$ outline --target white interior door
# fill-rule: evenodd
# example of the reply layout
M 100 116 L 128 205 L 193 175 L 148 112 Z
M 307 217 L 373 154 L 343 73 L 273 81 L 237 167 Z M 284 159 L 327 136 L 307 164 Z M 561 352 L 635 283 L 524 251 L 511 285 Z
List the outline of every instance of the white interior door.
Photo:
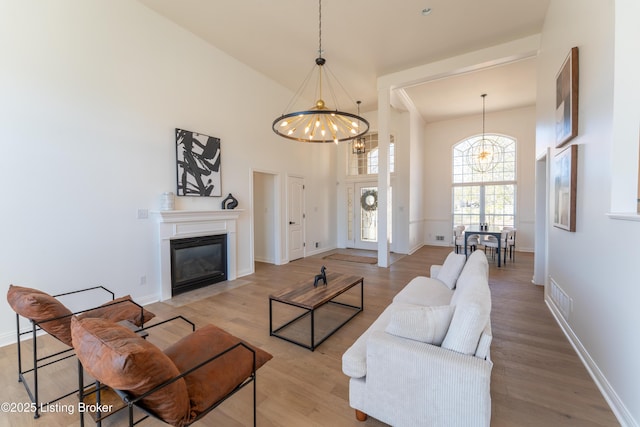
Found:
M 305 257 L 304 230 L 305 232 L 304 222 L 305 218 L 304 209 L 304 180 L 299 177 L 288 176 L 288 183 L 288 253 L 289 261 Z

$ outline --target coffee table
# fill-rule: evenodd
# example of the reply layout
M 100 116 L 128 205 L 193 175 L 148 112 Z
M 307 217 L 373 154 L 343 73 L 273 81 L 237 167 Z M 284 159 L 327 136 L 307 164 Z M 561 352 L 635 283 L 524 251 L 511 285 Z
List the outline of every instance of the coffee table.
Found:
M 313 280 L 304 281 L 269 296 L 269 312 L 270 334 L 313 351 L 319 345 L 363 310 L 363 277 L 347 275 L 330 272 L 327 275 L 327 285 L 320 283 L 317 287 L 313 287 Z M 330 325 L 330 331 L 323 331 L 320 337 L 316 337 L 316 317 L 322 309 L 329 306 L 334 306 L 339 317 L 348 316 L 336 326 Z M 274 329 L 273 302 L 297 307 L 302 313 Z M 310 338 L 307 343 L 290 335 L 288 337 L 285 331 L 303 327 L 303 322 L 310 317 Z M 354 303 L 335 300 L 344 294 L 353 300 L 353 296 L 345 293 L 360 284 L 359 302 Z

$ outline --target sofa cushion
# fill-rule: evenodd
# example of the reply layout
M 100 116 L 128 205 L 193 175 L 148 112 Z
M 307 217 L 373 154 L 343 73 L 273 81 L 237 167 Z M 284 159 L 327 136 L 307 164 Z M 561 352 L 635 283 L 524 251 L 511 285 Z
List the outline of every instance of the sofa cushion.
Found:
M 468 286 L 487 286 L 488 282 L 488 278 L 489 266 L 484 252 L 480 251 L 474 251 L 469 257 L 464 267 L 457 280 L 456 289 L 460 290 L 464 289 Z
M 455 305 L 455 309 L 449 329 L 442 343 L 442 347 L 462 353 L 472 355 L 476 353 L 480 339 L 481 334 L 490 321 L 491 299 L 490 290 L 488 284 L 488 264 L 484 252 L 476 251 L 468 260 L 458 280 L 458 286 L 451 300 L 451 305 Z
M 47 293 L 34 289 L 20 286 L 10 285 L 7 295 L 7 300 L 9 304 L 16 313 L 37 323 L 40 327 L 51 335 L 67 345 L 71 347 L 72 343 L 70 329 L 71 318 L 73 313 L 55 298 Z
M 179 374 L 178 370 L 170 358 L 154 345 L 137 335 L 128 328 L 100 318 L 78 319 L 74 317 L 71 322 L 71 332 L 75 351 L 85 370 L 98 380 L 113 388 L 126 391 L 134 397 L 138 397 Z M 143 398 L 141 403 L 166 422 L 173 425 L 183 425 L 189 418 L 189 399 L 185 382 L 182 378 Z
M 343 354 L 342 361 L 342 370 L 345 375 L 354 378 L 363 378 L 366 374 L 366 364 L 367 340 L 373 331 L 384 331 L 395 311 L 404 309 L 415 308 L 416 306 L 412 304 L 398 303 L 394 302 L 387 307 L 369 327 L 365 332 L 363 332 L 347 351 Z M 440 286 L 446 289 L 441 283 Z
M 385 329 L 387 333 L 405 338 L 436 345 L 441 345 L 449 327 L 454 310 L 453 306 L 447 305 L 445 306 L 430 307 L 418 306 L 412 308 L 398 309 L 392 315 L 389 323 Z
M 243 381 L 250 376 L 253 369 L 253 354 L 245 347 L 239 346 L 184 377 L 187 386 L 191 409 L 191 419 L 199 415 L 230 392 Z M 249 346 L 255 353 L 255 370 L 259 368 L 272 358 L 271 354 L 250 345 L 238 338 L 213 325 L 206 325 L 183 338 L 168 348 L 164 352 L 174 363 L 180 372 L 185 372 L 212 357 L 241 342 Z
M 454 292 L 445 285 L 440 280 L 421 276 L 417 276 L 410 281 L 393 299 L 393 303 L 403 303 L 420 305 L 425 306 L 433 306 L 448 305 Z
M 450 289 L 454 289 L 459 276 L 465 264 L 466 259 L 465 255 L 453 253 L 452 251 L 447 257 L 441 268 L 439 270 L 436 278 L 441 281 Z
M 96 308 L 81 314 L 77 317 L 84 318 L 102 318 L 116 322 L 126 320 L 140 327 L 145 323 L 155 317 L 155 314 L 135 304 L 132 300 L 130 294 L 108 302 Z

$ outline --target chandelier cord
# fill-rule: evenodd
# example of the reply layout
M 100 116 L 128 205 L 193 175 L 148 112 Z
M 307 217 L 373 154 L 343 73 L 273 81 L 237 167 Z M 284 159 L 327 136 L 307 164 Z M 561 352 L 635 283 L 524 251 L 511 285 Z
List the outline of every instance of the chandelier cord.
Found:
M 321 0 L 319 0 L 319 28 L 318 32 L 319 36 L 319 48 L 318 50 L 319 58 L 322 58 L 322 11 Z
M 482 94 L 483 104 L 483 110 L 482 121 L 483 125 L 482 136 L 482 151 L 484 151 L 485 137 L 485 108 L 486 98 L 487 94 Z

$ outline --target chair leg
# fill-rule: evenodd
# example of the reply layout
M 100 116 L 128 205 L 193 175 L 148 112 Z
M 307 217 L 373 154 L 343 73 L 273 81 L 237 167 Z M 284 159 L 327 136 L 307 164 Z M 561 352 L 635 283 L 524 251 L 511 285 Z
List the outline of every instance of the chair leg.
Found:
M 36 330 L 36 324 L 32 322 L 33 326 L 33 336 L 32 340 L 33 346 L 32 344 L 33 350 L 33 362 L 34 384 L 34 398 L 33 400 L 36 406 L 36 410 L 34 412 L 34 418 L 39 418 L 40 414 L 39 413 L 39 400 L 38 381 L 38 362 L 37 353 Z
M 257 375 L 255 373 L 255 361 L 254 359 L 253 379 L 253 426 L 256 427 L 256 418 L 257 420 L 256 411 L 256 379 Z M 254 354 L 254 358 L 255 360 L 255 356 Z

